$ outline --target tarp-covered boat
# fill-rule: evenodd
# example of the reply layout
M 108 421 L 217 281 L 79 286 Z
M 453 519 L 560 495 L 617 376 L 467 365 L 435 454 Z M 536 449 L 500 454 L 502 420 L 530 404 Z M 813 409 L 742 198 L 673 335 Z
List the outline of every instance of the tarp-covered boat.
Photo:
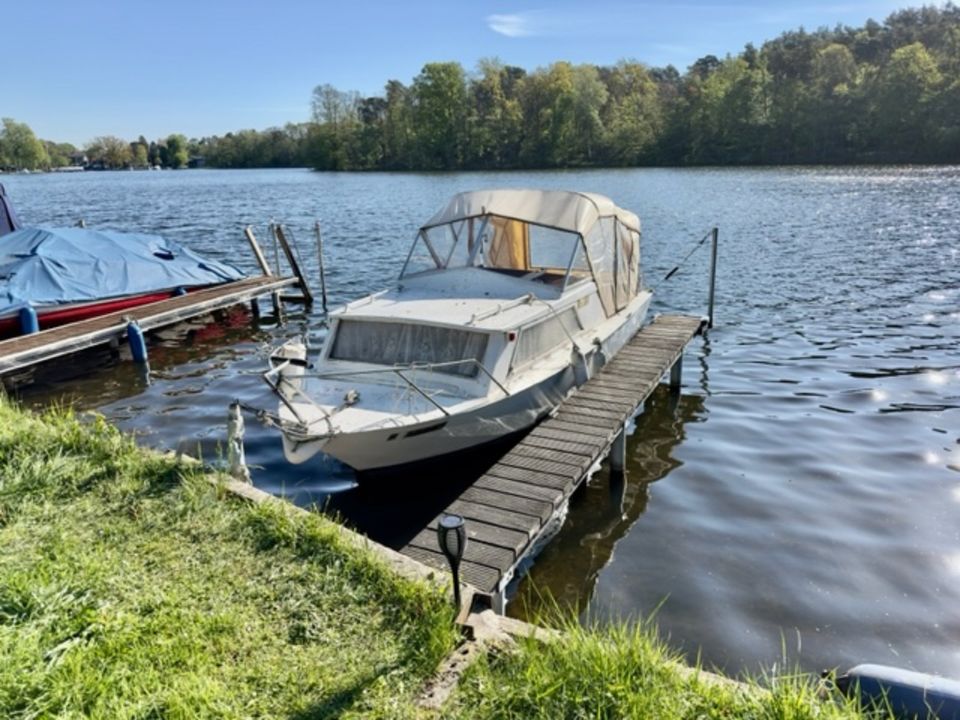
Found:
M 19 313 L 23 308 L 32 307 L 38 315 L 41 328 L 51 327 L 163 299 L 180 292 L 242 279 L 245 273 L 231 265 L 204 258 L 176 243 L 156 235 L 77 228 L 41 228 L 21 228 L 0 237 L 0 338 L 19 333 Z

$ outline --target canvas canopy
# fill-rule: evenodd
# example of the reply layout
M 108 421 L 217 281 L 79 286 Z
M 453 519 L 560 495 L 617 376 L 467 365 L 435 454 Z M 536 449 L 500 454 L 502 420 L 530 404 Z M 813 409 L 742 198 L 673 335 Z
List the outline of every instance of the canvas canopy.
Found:
M 634 213 L 619 208 L 607 197 L 592 193 L 546 190 L 520 190 L 497 189 L 458 193 L 421 228 L 426 229 L 464 219 L 489 215 L 532 223 L 579 234 L 584 237 L 599 219 L 605 217 L 614 217 L 622 224 L 634 232 L 640 233 L 640 221 Z
M 598 194 L 547 190 L 484 190 L 457 194 L 420 229 L 400 277 L 459 267 L 477 267 L 514 274 L 564 290 L 571 283 L 593 278 L 607 316 L 622 309 L 636 296 L 641 284 L 639 243 L 640 223 L 635 214 L 617 207 L 610 199 Z
M 0 238 L 0 316 L 29 304 L 37 307 L 84 302 L 142 294 L 170 289 L 204 286 L 242 279 L 245 274 L 231 265 L 206 259 L 176 243 L 156 235 L 123 233 L 79 228 L 22 228 Z

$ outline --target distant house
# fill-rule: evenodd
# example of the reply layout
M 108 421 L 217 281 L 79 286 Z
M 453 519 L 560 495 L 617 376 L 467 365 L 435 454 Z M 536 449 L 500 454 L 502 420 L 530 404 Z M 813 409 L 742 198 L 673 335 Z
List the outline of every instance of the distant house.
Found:
M 83 167 L 87 165 L 89 161 L 87 155 L 83 152 L 80 151 L 69 154 L 70 165 L 74 166 L 78 166 Z
M 203 168 L 205 165 L 205 157 L 201 156 L 194 156 L 189 158 L 188 163 L 188 168 Z

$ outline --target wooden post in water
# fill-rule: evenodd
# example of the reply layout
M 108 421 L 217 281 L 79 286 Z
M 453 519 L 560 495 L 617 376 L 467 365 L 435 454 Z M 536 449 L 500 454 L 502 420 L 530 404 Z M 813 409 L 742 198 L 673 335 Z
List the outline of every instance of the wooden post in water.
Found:
M 251 246 L 255 257 L 262 271 L 265 276 L 273 276 L 273 273 L 256 239 L 251 226 L 246 226 L 244 233 Z
M 313 296 L 306 281 L 306 279 L 294 253 L 287 239 L 282 225 L 276 224 L 274 228 L 275 237 L 284 253 L 290 267 L 296 277 L 297 277 L 304 301 L 307 305 L 311 305 L 313 301 Z
M 626 463 L 626 427 L 624 424 L 620 429 L 611 447 L 609 456 L 610 462 L 611 474 L 616 475 L 623 475 Z
M 262 271 L 265 276 L 273 276 L 273 273 L 252 230 L 252 226 L 247 226 L 244 233 L 251 246 L 255 257 Z M 279 296 L 279 292 L 273 292 L 271 296 L 274 311 L 278 324 L 281 322 L 281 306 Z M 256 318 L 260 317 L 259 306 L 257 298 L 251 299 L 251 308 L 253 313 Z
M 672 395 L 676 396 L 680 395 L 682 376 L 682 371 L 683 355 L 681 353 L 672 366 L 670 370 L 670 390 Z
M 718 228 L 714 227 L 712 230 L 710 282 L 709 297 L 708 324 L 708 328 L 712 328 L 714 324 L 714 306 L 717 262 L 718 246 Z
M 323 312 L 327 313 L 328 308 L 324 261 L 323 252 L 323 242 L 320 223 L 317 219 L 315 226 L 317 242 L 319 269 L 319 274 L 321 286 L 321 297 Z

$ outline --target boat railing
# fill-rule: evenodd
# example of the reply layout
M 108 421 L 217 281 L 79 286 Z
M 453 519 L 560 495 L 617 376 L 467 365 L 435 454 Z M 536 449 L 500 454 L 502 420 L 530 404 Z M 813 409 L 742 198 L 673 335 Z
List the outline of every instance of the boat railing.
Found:
M 296 375 L 296 379 L 308 378 L 315 379 L 334 379 L 389 374 L 395 375 L 412 390 L 421 396 L 446 416 L 451 415 L 432 395 L 418 385 L 415 380 L 409 377 L 405 372 L 431 371 L 470 364 L 483 374 L 508 397 L 512 394 L 477 358 L 467 358 L 461 360 L 427 363 L 410 363 L 406 365 L 362 370 L 349 370 L 321 373 L 303 373 Z M 293 404 L 280 389 L 281 383 L 295 395 L 304 399 L 320 411 L 332 434 L 334 432 L 331 419 L 332 414 L 353 403 L 346 403 L 337 408 L 331 413 L 318 404 L 297 385 L 283 375 L 283 370 L 291 365 L 288 359 L 264 373 L 263 378 L 300 423 L 306 425 L 306 423 Z

